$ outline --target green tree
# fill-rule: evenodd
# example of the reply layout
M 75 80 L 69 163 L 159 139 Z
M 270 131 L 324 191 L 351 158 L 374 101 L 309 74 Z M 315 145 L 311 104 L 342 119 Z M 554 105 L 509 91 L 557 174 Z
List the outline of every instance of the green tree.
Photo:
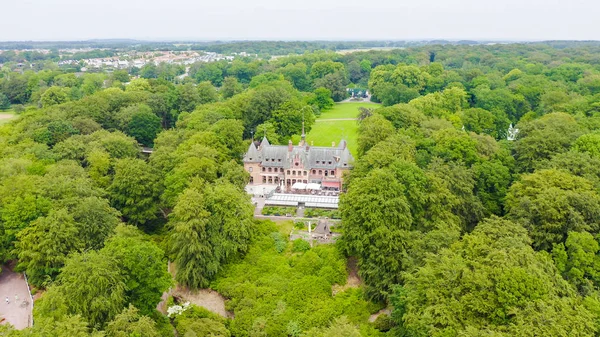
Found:
M 239 93 L 243 90 L 241 85 L 238 82 L 237 78 L 229 76 L 230 77 L 226 77 L 223 81 L 223 85 L 221 87 L 220 92 L 224 99 L 230 98 Z
M 326 110 L 331 108 L 334 106 L 334 102 L 332 98 L 331 99 L 332 94 L 330 90 L 326 88 L 321 87 L 314 90 L 315 96 L 314 100 L 310 102 L 316 105 L 317 105 L 320 110 Z
M 73 337 L 102 337 L 104 333 L 95 330 L 90 333 L 90 330 L 87 323 L 80 315 L 76 315 L 72 316 L 66 316 L 57 320 L 47 319 L 43 319 L 40 321 L 36 321 L 36 323 L 33 327 L 23 330 L 19 336 L 24 337 L 33 337 L 37 336 L 52 337 L 72 336 Z
M 347 192 L 340 197 L 340 209 L 345 232 L 340 242 L 346 253 L 359 258 L 359 274 L 366 284 L 369 296 L 380 299 L 387 298 L 392 286 L 402 282 L 402 272 L 411 270 L 418 265 L 423 256 L 449 244 L 458 238 L 459 233 L 456 219 L 450 213 L 446 205 L 452 197 L 437 178 L 426 175 L 414 164 L 396 160 L 387 168 L 374 169 L 361 179 L 352 179 Z
M 404 286 L 398 287 L 392 300 L 394 307 L 393 318 L 406 334 L 412 336 L 501 336 L 560 335 L 595 336 L 596 329 L 591 313 L 583 307 L 581 300 L 562 278 L 558 277 L 556 270 L 548 256 L 532 250 L 526 230 L 512 222 L 493 217 L 478 225 L 471 234 L 467 234 L 458 242 L 436 255 L 429 255 L 425 260 L 425 264 L 413 274 L 407 274 Z M 544 324 L 538 324 L 543 317 Z
M 153 79 L 158 77 L 158 71 L 157 66 L 153 63 L 146 63 L 140 70 L 140 77 L 144 78 L 145 79 Z
M 8 110 L 11 106 L 11 104 L 9 98 L 4 93 L 0 92 L 0 110 Z
M 46 126 L 39 129 L 35 131 L 33 135 L 33 139 L 38 142 L 46 144 L 49 146 L 53 146 L 58 143 L 68 138 L 73 135 L 79 134 L 79 130 L 74 128 L 71 122 L 59 119 L 49 122 Z
M 15 244 L 17 253 L 19 259 L 18 268 L 26 272 L 31 283 L 37 286 L 41 286 L 56 277 L 65 263 L 68 254 L 79 250 L 83 248 L 83 244 L 79 235 L 78 228 L 73 218 L 65 208 L 60 210 L 52 211 L 45 217 L 41 217 L 31 223 L 32 224 L 17 234 L 18 242 Z
M 187 112 L 192 112 L 201 101 L 200 92 L 192 83 L 185 83 L 187 84 L 177 86 L 178 102 L 179 110 Z
M 573 117 L 564 113 L 551 113 L 529 122 L 519 123 L 517 127 L 519 131 L 515 145 L 515 156 L 520 167 L 525 171 L 531 171 L 535 162 L 550 159 L 553 155 L 567 151 L 571 145 L 582 133 L 582 129 L 577 123 Z
M 305 63 L 300 62 L 295 64 L 288 64 L 284 67 L 277 70 L 283 74 L 284 78 L 293 84 L 295 88 L 301 91 L 308 91 L 310 88 L 310 81 L 307 75 L 307 67 Z
M 198 93 L 199 95 L 198 104 L 204 104 L 216 102 L 220 99 L 219 98 L 218 93 L 212 83 L 208 81 L 200 82 L 197 86 Z
M 114 259 L 124 278 L 127 299 L 144 314 L 148 315 L 152 313 L 160 301 L 163 293 L 172 285 L 171 276 L 167 270 L 167 264 L 164 258 L 164 252 L 141 233 L 136 227 L 122 225 L 116 228 L 116 234 L 107 240 L 101 254 Z
M 300 135 L 302 132 L 303 122 L 306 134 L 311 130 L 312 126 L 315 122 L 315 116 L 310 106 L 307 106 L 298 101 L 290 101 L 282 104 L 277 110 L 273 111 L 272 116 L 270 120 L 278 131 L 280 139 L 288 139 L 293 135 Z
M 419 127 L 424 120 L 426 119 L 425 115 L 415 108 L 410 105 L 406 104 L 398 104 L 390 107 L 380 108 L 376 109 L 375 112 L 381 115 L 391 122 L 396 129 L 416 127 Z
M 47 107 L 60 104 L 67 102 L 68 98 L 67 94 L 63 88 L 55 86 L 49 88 L 42 94 L 41 99 L 41 103 L 42 107 Z
M 594 186 L 586 179 L 572 175 L 564 171 L 553 170 L 541 170 L 531 174 L 523 175 L 520 180 L 514 183 L 510 188 L 506 198 L 506 207 L 510 218 L 523 223 L 524 227 L 528 229 L 533 242 L 534 248 L 541 250 L 551 250 L 554 244 L 563 243 L 567 238 L 567 233 L 574 231 L 578 232 L 585 231 L 596 234 L 600 231 L 600 198 Z
M 365 154 L 370 149 L 378 143 L 393 135 L 395 131 L 394 126 L 390 122 L 380 115 L 376 114 L 365 119 L 360 123 L 358 132 L 359 132 L 357 141 L 358 145 L 358 154 L 361 155 Z
M 560 271 L 564 278 L 576 286 L 580 292 L 586 295 L 592 293 L 595 288 L 600 284 L 600 257 L 598 253 L 600 250 L 600 245 L 593 235 L 587 232 L 569 232 L 566 242 L 554 245 L 552 252 L 553 257 L 558 270 Z
M 495 120 L 494 115 L 490 112 L 483 109 L 477 108 L 471 108 L 473 109 L 468 109 L 462 112 L 461 117 L 462 122 L 464 127 L 466 131 L 471 131 L 479 134 L 484 133 L 489 135 L 493 137 L 497 137 L 497 134 L 495 126 Z
M 245 193 L 226 183 L 222 183 L 212 186 L 196 179 L 180 197 L 172 215 L 173 230 L 171 235 L 172 249 L 177 267 L 176 281 L 192 288 L 206 287 L 221 269 L 223 264 L 247 250 L 251 234 L 253 219 L 252 207 Z
M 573 150 L 578 152 L 589 153 L 593 157 L 600 158 L 600 134 L 596 133 L 592 133 L 588 134 L 585 134 L 581 136 L 574 142 L 573 146 Z
M 113 232 L 115 228 L 120 222 L 120 213 L 110 206 L 107 199 L 92 196 L 79 200 L 71 212 L 72 215 L 78 229 L 78 237 L 82 242 L 85 249 L 100 249 L 104 244 L 105 239 L 109 237 Z
M 148 146 L 153 146 L 153 142 L 157 135 L 162 129 L 161 124 L 161 119 L 150 111 L 142 110 L 132 115 L 127 127 L 127 134 L 133 137 L 142 144 Z
M 432 136 L 435 142 L 433 153 L 446 161 L 460 161 L 469 165 L 473 164 L 479 160 L 478 145 L 476 140 L 464 131 L 460 131 L 452 128 L 446 128 L 434 132 Z
M 328 328 L 314 328 L 301 335 L 303 337 L 359 337 L 363 336 L 360 332 L 358 328 L 354 325 L 345 317 L 341 317 L 335 320 Z
M 116 70 L 112 73 L 112 77 L 113 81 L 118 81 L 122 83 L 127 83 L 131 80 L 130 79 L 128 72 L 125 70 Z
M 116 162 L 114 168 L 115 173 L 112 183 L 108 188 L 113 206 L 119 210 L 128 221 L 137 225 L 141 225 L 156 218 L 158 210 L 157 202 L 160 191 L 160 182 L 156 173 L 151 166 L 142 160 L 138 159 L 121 159 Z
M 314 87 L 318 88 L 322 87 L 327 89 L 331 91 L 331 97 L 335 102 L 339 102 L 345 99 L 348 94 L 346 90 L 346 86 L 348 81 L 344 72 L 339 71 L 334 73 L 328 74 L 321 78 L 317 78 L 314 82 Z
M 343 72 L 345 71 L 343 63 L 331 61 L 318 61 L 313 64 L 311 68 L 310 74 L 313 79 L 322 78 L 328 75 L 333 74 L 339 72 Z
M 139 314 L 137 308 L 130 304 L 128 308 L 124 309 L 120 314 L 116 315 L 114 319 L 107 324 L 106 331 L 108 337 L 131 337 L 136 336 L 159 337 L 160 335 L 156 327 L 156 323 L 150 318 Z
M 486 161 L 476 164 L 472 167 L 475 180 L 475 193 L 484 205 L 486 212 L 500 216 L 504 214 L 504 200 L 509 187 L 512 182 L 512 177 L 509 168 L 499 161 L 495 160 L 493 161 Z
M 126 302 L 125 292 L 126 288 L 121 272 L 115 260 L 95 251 L 91 251 L 83 254 L 76 253 L 69 257 L 56 283 L 52 285 L 44 295 L 37 311 L 44 316 L 53 317 L 63 314 L 70 315 L 80 315 L 89 322 L 92 327 L 101 328 L 121 312 Z

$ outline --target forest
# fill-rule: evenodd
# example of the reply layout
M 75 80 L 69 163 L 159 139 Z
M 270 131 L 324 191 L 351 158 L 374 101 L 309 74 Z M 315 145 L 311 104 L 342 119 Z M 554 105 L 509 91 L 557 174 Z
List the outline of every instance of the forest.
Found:
M 360 51 L 344 54 L 322 50 L 272 59 L 250 58 L 192 64 L 185 79 L 174 76 L 182 69 L 163 63 L 136 70 L 78 74 L 49 62 L 35 69 L 17 73 L 4 66 L 0 71 L 0 111 L 18 116 L 0 127 L 0 261 L 26 274 L 36 296 L 33 326 L 23 330 L 0 324 L 1 336 L 214 336 L 231 337 L 286 336 L 298 337 L 543 336 L 600 336 L 600 45 L 593 43 L 552 42 L 529 44 L 463 45 L 428 45 L 381 51 Z M 349 97 L 347 88 L 366 88 L 378 107 L 356 110 L 358 130 L 354 167 L 345 178 L 339 211 L 343 236 L 333 245 L 310 245 L 303 240 L 289 241 L 291 223 L 254 219 L 250 196 L 243 190 L 249 179 L 241 160 L 254 135 L 266 135 L 272 144 L 298 143 L 303 124 L 309 133 L 319 115 Z M 225 297 L 226 317 L 169 296 L 167 314 L 156 309 L 164 292 L 177 287 L 193 290 L 210 288 Z M 349 284 L 352 264 L 356 265 L 360 284 Z M 153 148 L 148 156 L 141 147 Z

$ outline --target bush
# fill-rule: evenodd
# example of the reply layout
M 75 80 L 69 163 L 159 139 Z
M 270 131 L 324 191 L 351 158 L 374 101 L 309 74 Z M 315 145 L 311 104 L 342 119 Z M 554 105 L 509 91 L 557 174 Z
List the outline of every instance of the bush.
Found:
M 261 214 L 266 215 L 282 216 L 286 216 L 288 214 L 292 214 L 292 215 L 296 213 L 296 208 L 294 207 L 289 207 L 269 206 L 265 206 L 262 210 Z
M 341 215 L 339 211 L 340 210 L 317 209 L 319 208 L 307 208 L 304 213 L 306 217 L 310 218 L 319 217 L 325 217 L 333 219 L 341 219 Z
M 275 248 L 278 253 L 279 253 L 283 252 L 286 248 L 287 247 L 287 243 L 281 233 L 277 232 L 273 232 L 272 234 L 271 232 L 271 238 L 273 239 Z
M 302 239 L 297 239 L 293 241 L 292 251 L 295 252 L 305 252 L 311 249 L 310 244 L 306 241 Z
M 385 314 L 380 314 L 374 322 L 374 324 L 375 328 L 382 332 L 386 332 L 392 329 L 395 325 L 395 323 L 389 315 Z

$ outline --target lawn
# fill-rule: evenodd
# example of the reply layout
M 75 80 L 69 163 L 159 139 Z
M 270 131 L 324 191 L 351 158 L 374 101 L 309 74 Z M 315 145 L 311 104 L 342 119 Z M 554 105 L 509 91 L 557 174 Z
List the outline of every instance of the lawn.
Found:
M 349 149 L 352 154 L 356 156 L 356 146 L 358 125 L 356 120 L 344 120 L 342 121 L 330 121 L 318 122 L 314 124 L 310 132 L 307 136 L 307 141 L 310 145 L 312 141 L 314 146 L 332 146 L 332 142 L 335 142 L 336 147 L 342 139 L 346 140 Z
M 352 118 L 357 118 L 358 114 L 358 107 L 376 108 L 382 106 L 374 103 L 364 102 L 359 102 L 355 103 L 338 103 L 330 110 L 323 111 L 319 119 L 329 119 Z
M 358 103 L 338 103 L 330 110 L 324 111 L 313 126 L 307 137 L 307 141 L 310 145 L 312 141 L 315 146 L 331 146 L 333 141 L 337 145 L 343 138 L 348 143 L 348 147 L 352 154 L 356 156 L 357 140 L 357 133 L 358 125 L 356 120 L 324 121 L 331 119 L 338 119 L 357 118 L 359 112 L 357 108 L 361 107 L 376 108 L 381 105 L 367 102 L 360 102 Z

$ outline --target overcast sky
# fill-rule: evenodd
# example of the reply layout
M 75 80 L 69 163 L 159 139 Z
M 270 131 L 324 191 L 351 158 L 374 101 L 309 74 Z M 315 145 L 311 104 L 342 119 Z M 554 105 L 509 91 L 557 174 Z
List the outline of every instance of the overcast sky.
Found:
M 225 39 L 250 39 L 321 40 L 344 39 L 360 40 L 397 39 L 502 39 L 507 40 L 586 39 L 600 40 L 600 0 L 342 0 L 165 0 L 0 0 L 0 41 L 29 40 L 70 40 L 124 38 L 159 40 L 178 39 L 206 40 Z

